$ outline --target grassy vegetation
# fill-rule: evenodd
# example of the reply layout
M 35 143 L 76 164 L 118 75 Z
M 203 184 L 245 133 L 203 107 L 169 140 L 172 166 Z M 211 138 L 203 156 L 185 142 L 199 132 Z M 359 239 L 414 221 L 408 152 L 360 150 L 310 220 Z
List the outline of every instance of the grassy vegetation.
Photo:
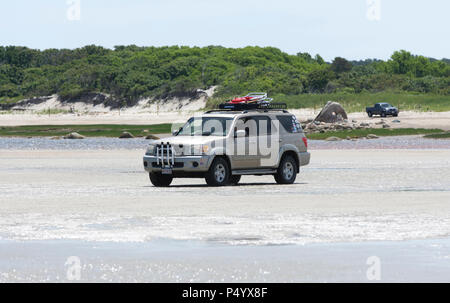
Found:
M 252 91 L 265 91 L 270 95 L 285 94 L 287 101 L 298 107 L 309 102 L 316 103 L 331 99 L 325 94 L 363 94 L 394 91 L 446 96 L 450 96 L 450 60 L 437 60 L 418 55 L 402 50 L 394 52 L 389 60 L 377 60 L 351 61 L 338 57 L 327 64 L 320 55 L 313 56 L 307 53 L 288 54 L 274 47 L 225 48 L 220 46 L 194 47 L 179 46 L 161 47 L 115 46 L 113 50 L 93 45 L 89 45 L 78 49 L 56 49 L 40 50 L 17 46 L 0 46 L 0 103 L 17 101 L 24 97 L 45 96 L 57 94 L 64 100 L 76 100 L 84 97 L 89 93 L 103 92 L 110 95 L 110 101 L 125 106 L 131 106 L 144 97 L 163 99 L 174 97 L 198 97 L 197 90 L 217 86 L 216 97 L 229 98 Z M 383 100 L 396 103 L 397 98 Z M 351 101 L 351 97 L 344 96 L 345 100 Z M 427 106 L 426 102 L 421 106 Z
M 351 130 L 335 131 L 331 131 L 323 133 L 312 133 L 307 135 L 307 139 L 320 140 L 325 139 L 332 136 L 337 137 L 344 139 L 348 137 L 355 138 L 364 137 L 370 134 L 374 134 L 378 136 L 391 136 L 414 135 L 431 134 L 442 133 L 443 131 L 439 129 L 425 129 L 403 128 L 396 129 L 367 129 Z
M 120 134 L 125 131 L 129 132 L 135 136 L 144 136 L 150 134 L 167 133 L 171 133 L 171 124 L 157 124 L 153 125 L 63 125 L 53 126 L 49 125 L 29 126 L 0 127 L 0 136 L 15 137 L 28 137 L 63 136 L 69 134 L 67 133 L 76 132 L 87 137 L 119 137 Z M 149 132 L 144 132 L 145 129 Z
M 76 132 L 87 137 L 117 137 L 125 131 L 129 132 L 135 136 L 145 136 L 149 134 L 171 133 L 171 124 L 155 124 L 153 125 L 62 125 L 54 126 L 50 125 L 28 126 L 0 127 L 0 136 L 7 137 L 44 137 L 63 136 L 72 132 Z M 450 132 L 445 132 L 439 129 L 424 129 L 402 128 L 400 129 L 370 129 L 331 131 L 324 133 L 314 133 L 306 135 L 310 139 L 324 139 L 333 136 L 345 139 L 347 136 L 352 137 L 364 137 L 371 133 L 380 136 L 418 135 L 423 134 L 430 138 L 450 138 Z
M 438 139 L 450 139 L 450 132 L 446 132 L 442 133 L 439 133 L 426 135 L 424 136 L 425 138 Z
M 19 96 L 10 97 L 6 96 L 0 96 L 0 103 L 5 104 L 12 104 L 17 103 L 17 102 L 22 100 L 26 98 L 25 97 L 21 95 L 17 95 Z
M 50 109 L 46 109 L 36 112 L 36 114 L 41 115 L 51 115 L 62 114 L 66 114 L 70 112 L 69 110 L 60 109 L 52 108 L 48 108 Z

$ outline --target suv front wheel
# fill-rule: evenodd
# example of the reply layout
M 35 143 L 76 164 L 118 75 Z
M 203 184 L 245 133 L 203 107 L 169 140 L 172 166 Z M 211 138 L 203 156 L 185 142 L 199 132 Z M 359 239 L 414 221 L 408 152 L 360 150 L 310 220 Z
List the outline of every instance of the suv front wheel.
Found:
M 280 164 L 277 170 L 277 172 L 274 176 L 275 180 L 278 184 L 293 184 L 295 181 L 297 173 L 297 164 L 295 160 L 292 156 L 284 156 L 280 162 Z
M 230 172 L 230 168 L 227 161 L 224 159 L 219 157 L 219 158 L 214 159 L 214 160 L 208 172 L 206 173 L 205 178 L 207 184 L 211 186 L 223 186 L 228 184 L 229 182 L 230 177 L 231 173 Z
M 157 187 L 167 187 L 172 183 L 173 179 L 174 178 L 170 175 L 164 175 L 160 173 L 150 173 L 149 176 L 152 184 Z

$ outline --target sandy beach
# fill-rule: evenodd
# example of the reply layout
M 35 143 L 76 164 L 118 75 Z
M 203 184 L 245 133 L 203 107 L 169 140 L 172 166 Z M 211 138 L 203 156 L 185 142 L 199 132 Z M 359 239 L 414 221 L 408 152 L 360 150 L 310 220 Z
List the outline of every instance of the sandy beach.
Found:
M 93 112 L 89 114 L 78 115 L 76 114 L 53 114 L 51 115 L 26 113 L 0 114 L 0 126 L 39 125 L 97 124 L 141 124 L 178 123 L 183 123 L 190 117 L 203 112 L 201 111 L 176 111 L 176 110 L 164 112 L 142 112 L 131 110 L 125 110 L 120 113 L 117 111 L 112 111 L 105 113 Z M 401 123 L 390 123 L 392 128 L 436 128 L 446 130 L 450 130 L 450 112 L 420 112 L 406 111 L 400 113 L 399 117 L 390 117 L 384 118 L 388 123 L 398 119 Z M 319 112 L 318 110 L 308 109 L 300 110 L 289 110 L 293 113 L 301 120 L 313 119 Z M 359 122 L 375 122 L 380 120 L 380 117 L 369 118 L 365 113 L 349 113 L 349 120 L 355 119 Z
M 15 142 L 6 149 L 0 149 L 0 247 L 0 281 L 66 281 L 64 259 L 70 256 L 79 256 L 85 266 L 83 281 L 231 281 L 348 281 L 367 282 L 365 260 L 372 255 L 379 256 L 386 268 L 382 281 L 447 281 L 450 274 L 450 187 L 447 179 L 450 174 L 450 150 L 445 144 L 435 149 L 412 148 L 408 149 L 321 149 L 312 147 L 312 163 L 303 169 L 293 186 L 277 186 L 271 177 L 243 177 L 241 186 L 218 188 L 206 187 L 203 179 L 176 179 L 171 188 L 154 188 L 140 165 L 143 149 L 132 143 L 113 150 L 64 148 L 55 150 L 37 149 L 16 149 Z

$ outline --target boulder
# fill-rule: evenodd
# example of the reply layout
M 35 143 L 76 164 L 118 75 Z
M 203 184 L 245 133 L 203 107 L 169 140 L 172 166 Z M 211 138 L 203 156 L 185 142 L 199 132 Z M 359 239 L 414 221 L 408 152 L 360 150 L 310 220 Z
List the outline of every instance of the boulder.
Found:
M 76 132 L 73 132 L 63 137 L 65 139 L 84 139 L 85 137 Z
M 383 124 L 382 127 L 385 128 L 390 128 L 390 125 L 386 124 Z
M 348 117 L 344 109 L 340 104 L 336 102 L 328 101 L 327 103 L 315 119 L 315 121 L 322 122 L 330 123 L 334 123 L 338 121 L 343 121 L 348 119 Z
M 365 137 L 368 139 L 376 139 L 380 137 L 374 134 L 369 134 Z
M 332 136 L 333 137 L 329 137 L 324 140 L 326 141 L 341 141 L 342 139 L 341 138 Z
M 145 139 L 150 140 L 156 140 L 160 139 L 160 138 L 154 135 L 150 134 L 146 136 Z
M 359 126 L 364 127 L 368 127 L 371 125 L 369 123 L 363 122 L 359 124 L 361 125 Z
M 400 123 L 402 121 L 396 119 L 396 120 L 391 121 L 394 123 Z
M 119 137 L 120 139 L 129 138 L 134 138 L 134 136 L 130 133 L 125 131 L 125 132 L 122 133 Z

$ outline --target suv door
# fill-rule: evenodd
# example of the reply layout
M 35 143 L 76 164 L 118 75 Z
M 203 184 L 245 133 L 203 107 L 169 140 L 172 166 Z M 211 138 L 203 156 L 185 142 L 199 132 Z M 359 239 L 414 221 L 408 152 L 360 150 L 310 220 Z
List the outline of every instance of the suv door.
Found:
M 277 164 L 279 149 L 279 137 L 274 135 L 273 139 L 278 141 L 272 143 L 272 133 L 277 131 L 270 116 L 264 115 L 260 115 L 254 117 L 257 123 L 258 146 L 257 163 L 257 168 L 272 167 Z
M 257 149 L 257 141 L 258 127 L 257 120 L 252 116 L 247 116 L 237 119 L 235 124 L 234 133 L 234 151 L 231 157 L 233 169 L 251 169 L 255 168 L 259 166 L 259 161 Z M 244 130 L 246 134 L 244 138 L 237 138 L 235 134 L 236 134 L 237 130 Z

